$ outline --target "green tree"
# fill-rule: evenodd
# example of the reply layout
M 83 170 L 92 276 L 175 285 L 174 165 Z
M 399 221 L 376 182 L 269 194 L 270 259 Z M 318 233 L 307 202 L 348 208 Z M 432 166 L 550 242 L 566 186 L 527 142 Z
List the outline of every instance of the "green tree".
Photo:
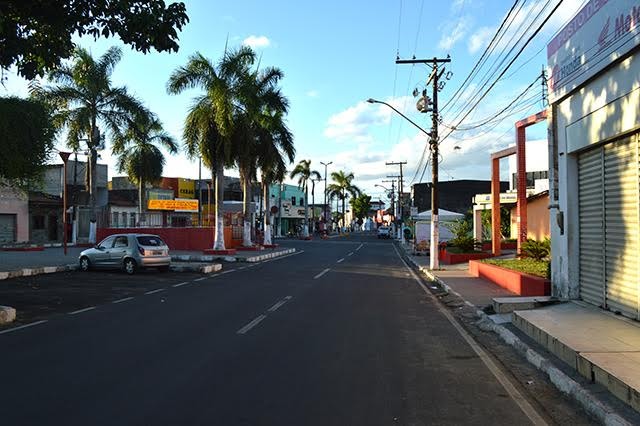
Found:
M 319 172 L 311 169 L 311 160 L 301 160 L 296 166 L 290 174 L 290 178 L 294 179 L 298 177 L 298 184 L 305 194 L 304 204 L 305 210 L 305 216 L 303 230 L 303 237 L 309 237 L 308 206 L 308 182 L 312 179 L 321 179 L 321 176 Z
M 216 212 L 214 250 L 225 250 L 224 235 L 223 194 L 224 180 L 224 168 L 234 166 L 233 149 L 235 117 L 237 116 L 237 91 L 245 71 L 255 60 L 255 53 L 249 48 L 243 47 L 226 53 L 216 65 L 199 53 L 192 55 L 186 64 L 173 71 L 168 82 L 167 91 L 171 94 L 178 94 L 188 89 L 195 88 L 201 89 L 202 93 L 196 96 L 185 120 L 183 138 L 187 153 L 190 158 L 201 158 L 206 166 L 210 168 L 216 182 L 214 192 L 215 206 Z
M 501 232 L 500 239 L 508 239 L 511 234 L 511 218 L 510 209 L 506 207 L 500 207 L 501 223 Z M 491 240 L 492 234 L 492 225 L 491 223 L 492 219 L 491 210 L 482 210 L 481 216 L 483 231 L 482 236 L 483 240 Z
M 111 47 L 96 61 L 86 49 L 79 48 L 75 51 L 73 63 L 62 66 L 49 74 L 49 80 L 58 84 L 44 87 L 37 85 L 31 86 L 32 94 L 48 103 L 54 112 L 52 117 L 54 125 L 59 131 L 67 130 L 67 146 L 74 150 L 79 150 L 81 140 L 85 142 L 88 150 L 88 165 L 85 182 L 89 192 L 91 211 L 89 242 L 94 243 L 96 230 L 96 172 L 97 150 L 103 148 L 99 125 L 106 129 L 112 138 L 116 138 L 133 122 L 150 114 L 135 97 L 129 94 L 125 87 L 111 87 L 111 76 L 115 67 L 121 59 L 122 53 L 118 47 Z
M 243 213 L 244 221 L 243 246 L 251 245 L 251 215 L 250 208 L 252 182 L 256 179 L 259 159 L 263 144 L 275 144 L 277 149 L 291 150 L 293 146 L 290 132 L 287 131 L 288 138 L 274 137 L 273 132 L 283 135 L 278 129 L 282 128 L 276 121 L 281 121 L 288 110 L 288 99 L 279 91 L 278 82 L 284 76 L 280 68 L 268 67 L 260 71 L 254 71 L 244 70 L 237 92 L 237 105 L 239 105 L 234 131 L 233 156 L 238 167 L 243 188 Z
M 19 0 L 19 1 L 0 1 L 0 69 L 6 69 L 13 65 L 17 67 L 19 74 L 28 79 L 32 79 L 58 67 L 62 60 L 72 56 L 76 47 L 72 40 L 73 35 L 92 35 L 94 39 L 118 35 L 123 42 L 144 53 L 154 49 L 160 52 L 167 51 L 178 51 L 178 33 L 188 21 L 185 5 L 181 2 L 167 5 L 163 1 L 127 0 L 104 1 L 86 0 Z
M 356 198 L 352 198 L 351 203 L 353 212 L 353 216 L 358 219 L 365 219 L 368 215 L 371 208 L 371 196 L 361 193 Z
M 340 218 L 343 227 L 346 226 L 345 220 L 346 206 L 346 200 L 349 196 L 352 198 L 356 198 L 361 192 L 359 188 L 353 184 L 354 176 L 353 172 L 346 174 L 342 170 L 330 173 L 333 181 L 327 188 L 328 195 L 332 198 L 338 198 L 342 204 L 342 210 Z
M 144 194 L 145 183 L 156 183 L 161 180 L 165 161 L 164 155 L 158 146 L 159 145 L 166 149 L 169 153 L 174 154 L 178 151 L 175 139 L 164 130 L 160 121 L 155 117 L 143 118 L 134 123 L 122 134 L 117 136 L 112 147 L 112 153 L 117 156 L 117 167 L 119 172 L 125 172 L 131 181 L 138 186 L 138 198 L 140 218 L 142 220 L 145 203 Z
M 0 101 L 0 148 L 0 183 L 4 182 L 16 186 L 24 188 L 32 185 L 40 179 L 44 169 L 44 165 L 53 149 L 55 132 L 49 112 L 44 104 L 34 99 L 22 99 L 15 97 L 2 97 Z
M 263 218 L 264 238 L 263 243 L 268 245 L 272 244 L 272 239 L 270 203 L 269 187 L 274 183 L 281 183 L 286 176 L 286 168 L 287 164 L 292 162 L 295 156 L 295 150 L 293 142 L 293 136 L 284 122 L 282 112 L 268 112 L 261 117 L 261 124 L 258 129 L 258 149 L 257 164 L 261 174 L 261 180 L 264 204 L 264 214 Z

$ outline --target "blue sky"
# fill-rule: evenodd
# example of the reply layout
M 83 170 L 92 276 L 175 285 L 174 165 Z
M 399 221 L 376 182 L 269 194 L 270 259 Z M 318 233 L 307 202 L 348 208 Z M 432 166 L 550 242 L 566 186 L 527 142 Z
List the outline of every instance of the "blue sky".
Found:
M 395 65 L 395 58 L 450 56 L 452 61 L 447 67 L 453 74 L 439 95 L 441 106 L 448 101 L 474 65 L 512 4 L 511 0 L 460 0 L 435 2 L 427 0 L 324 1 L 315 3 L 292 1 L 215 1 L 193 0 L 185 2 L 190 21 L 180 33 L 180 52 L 142 54 L 124 46 L 124 57 L 114 73 L 113 84 L 126 87 L 158 114 L 168 131 L 181 141 L 182 123 L 195 91 L 169 97 L 165 89 L 169 74 L 197 51 L 215 60 L 221 57 L 227 39 L 230 46 L 250 44 L 262 55 L 262 64 L 280 67 L 286 74 L 281 86 L 292 103 L 288 120 L 296 141 L 297 159 L 311 159 L 314 167 L 323 172 L 320 161 L 333 161 L 329 171 L 340 169 L 354 172 L 357 184 L 376 198 L 382 194 L 373 186 L 388 174 L 396 174 L 398 169 L 385 166 L 385 161 L 408 161 L 406 183 L 420 180 L 421 173 L 415 172 L 426 142 L 422 134 L 384 106 L 364 103 L 371 97 L 389 102 L 429 130 L 430 116 L 418 113 L 411 93 L 416 87 L 422 90 L 430 70 L 424 65 Z M 456 132 L 440 145 L 443 156 L 441 179 L 489 178 L 489 153 L 507 146 L 513 141 L 513 122 L 536 111 L 542 106 L 538 103 L 490 129 L 486 126 L 475 131 Z M 468 118 L 468 123 L 489 116 L 505 106 L 538 75 L 546 61 L 544 48 L 551 37 L 581 6 L 582 0 L 565 0 L 543 30 L 532 42 L 504 78 Z M 164 173 L 168 176 L 197 177 L 197 164 L 180 155 L 168 157 Z M 97 57 L 112 45 L 123 45 L 117 38 L 101 39 L 84 38 L 77 41 Z M 528 23 L 544 2 L 529 0 L 520 10 L 511 34 Z M 0 95 L 26 94 L 26 82 L 10 74 L 6 87 L 0 89 Z M 459 102 L 443 114 L 444 123 L 450 123 L 458 107 L 464 106 L 464 97 L 473 90 L 472 86 L 455 98 Z M 532 128 L 531 138 L 544 138 L 547 128 L 542 124 Z M 110 166 L 110 176 L 117 174 L 106 150 L 102 157 Z M 422 181 L 431 179 L 428 168 Z M 509 46 L 507 36 L 500 47 Z

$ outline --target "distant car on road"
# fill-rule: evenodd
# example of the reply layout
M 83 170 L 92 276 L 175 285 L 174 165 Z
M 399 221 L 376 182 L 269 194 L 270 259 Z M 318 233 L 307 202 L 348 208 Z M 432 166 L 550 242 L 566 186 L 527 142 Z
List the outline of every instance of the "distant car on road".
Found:
M 388 226 L 380 226 L 377 231 L 377 235 L 379 239 L 382 238 L 391 238 L 391 234 L 390 229 Z
M 134 274 L 139 267 L 154 267 L 164 272 L 169 270 L 171 259 L 168 246 L 159 236 L 148 234 L 115 234 L 106 238 L 94 247 L 81 252 L 79 258 L 79 265 L 82 272 L 94 268 L 121 268 L 128 274 Z

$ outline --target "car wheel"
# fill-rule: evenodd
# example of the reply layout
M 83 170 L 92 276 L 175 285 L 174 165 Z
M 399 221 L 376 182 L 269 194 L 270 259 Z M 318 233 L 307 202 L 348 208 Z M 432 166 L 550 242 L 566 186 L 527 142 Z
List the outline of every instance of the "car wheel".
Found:
M 84 272 L 89 271 L 91 267 L 91 264 L 89 258 L 86 256 L 84 256 L 80 259 L 79 264 L 80 270 Z
M 163 273 L 165 273 L 169 271 L 170 269 L 169 265 L 164 265 L 166 266 L 162 266 L 158 267 L 158 270 Z
M 132 258 L 128 258 L 124 260 L 124 264 L 123 264 L 125 272 L 130 275 L 132 275 L 135 273 L 137 265 L 136 264 L 135 260 L 131 259 Z

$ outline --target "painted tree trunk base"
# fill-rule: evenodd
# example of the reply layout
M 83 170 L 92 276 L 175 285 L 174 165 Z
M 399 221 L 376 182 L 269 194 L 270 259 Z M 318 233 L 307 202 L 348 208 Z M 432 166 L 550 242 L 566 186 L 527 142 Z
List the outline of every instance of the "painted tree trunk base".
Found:
M 263 244 L 265 247 L 268 246 L 272 246 L 273 244 L 272 240 L 271 225 L 267 224 L 265 227 L 264 231 L 264 235 Z
M 215 233 L 216 233 L 214 242 L 213 246 L 213 250 L 223 251 L 226 250 L 224 238 L 224 220 L 222 216 L 216 216 L 216 220 Z
M 97 222 L 93 221 L 90 221 L 89 228 L 89 243 L 94 244 L 96 243 L 97 227 Z
M 248 247 L 253 246 L 253 242 L 251 240 L 251 224 L 250 222 L 245 220 L 243 224 L 243 245 L 244 247 Z

